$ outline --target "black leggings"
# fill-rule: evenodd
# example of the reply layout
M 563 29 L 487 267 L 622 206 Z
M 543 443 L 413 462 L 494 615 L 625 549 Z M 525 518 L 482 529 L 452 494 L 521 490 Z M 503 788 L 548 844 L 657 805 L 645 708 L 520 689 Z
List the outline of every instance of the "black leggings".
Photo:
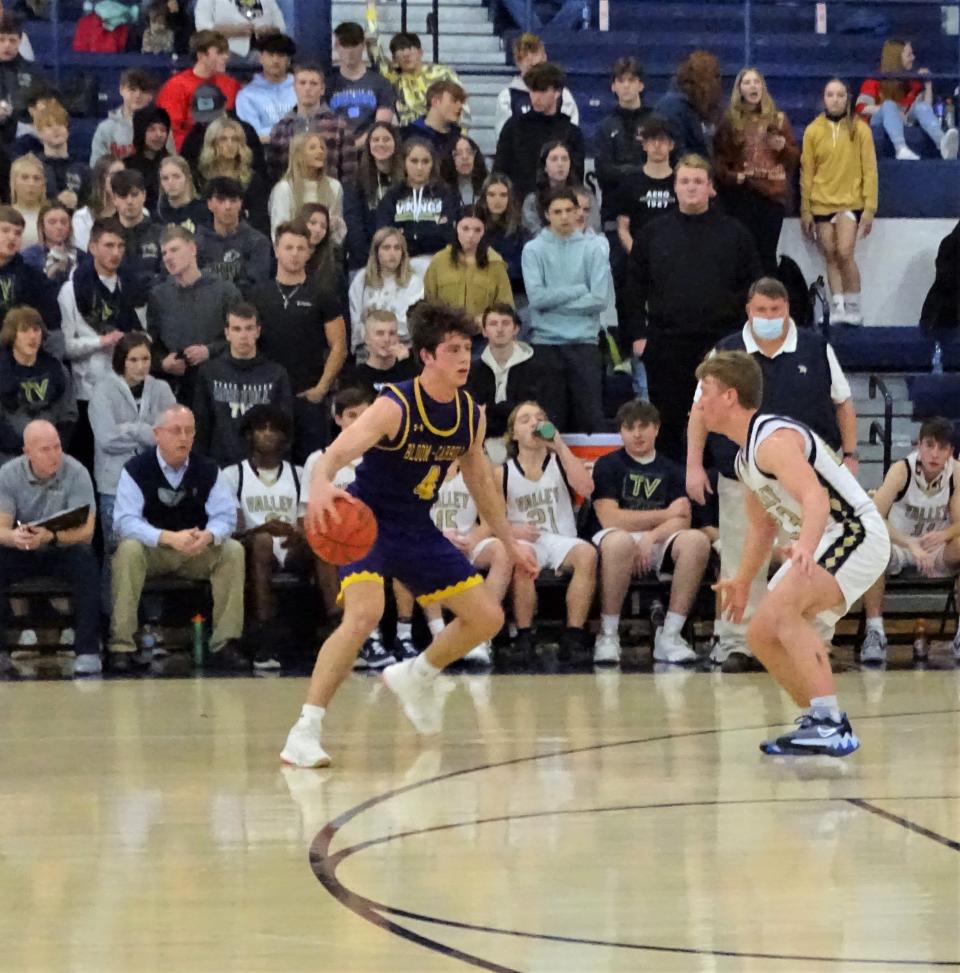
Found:
M 770 276 L 775 274 L 777 269 L 777 249 L 785 212 L 784 205 L 750 189 L 739 186 L 726 188 L 723 193 L 723 204 L 729 215 L 741 222 L 754 238 L 759 254 L 764 275 Z

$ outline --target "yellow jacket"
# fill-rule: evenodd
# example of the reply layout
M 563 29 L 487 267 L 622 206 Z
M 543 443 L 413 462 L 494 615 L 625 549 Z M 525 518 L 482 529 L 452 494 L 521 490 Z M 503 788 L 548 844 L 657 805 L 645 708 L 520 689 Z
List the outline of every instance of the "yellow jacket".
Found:
M 514 300 L 504 260 L 492 249 L 488 250 L 488 265 L 484 270 L 463 260 L 455 265 L 451 259 L 452 249 L 450 244 L 433 256 L 424 277 L 424 296 L 429 299 L 440 300 L 454 307 L 460 308 L 473 317 L 479 316 L 492 303 L 503 302 L 513 306 Z
M 876 210 L 878 201 L 878 180 L 875 148 L 872 134 L 867 124 L 856 118 L 852 119 L 853 135 L 851 139 L 849 121 L 833 122 L 822 113 L 804 131 L 801 161 L 801 217 L 830 214 L 847 210 L 862 210 L 871 216 Z
M 394 66 L 390 57 L 378 44 L 371 43 L 368 48 L 377 69 L 394 87 L 399 95 L 395 107 L 400 127 L 407 126 L 427 113 L 426 92 L 432 83 L 439 80 L 450 80 L 460 85 L 459 79 L 455 71 L 445 65 L 436 63 L 424 63 L 416 74 L 402 73 Z M 465 121 L 469 116 L 469 112 L 465 104 L 461 118 L 461 130 L 465 132 Z

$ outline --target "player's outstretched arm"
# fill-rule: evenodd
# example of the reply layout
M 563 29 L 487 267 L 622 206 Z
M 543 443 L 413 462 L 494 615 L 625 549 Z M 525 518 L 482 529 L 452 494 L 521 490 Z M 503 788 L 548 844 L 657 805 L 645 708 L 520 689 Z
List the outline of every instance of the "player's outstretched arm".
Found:
M 500 539 L 517 568 L 524 575 L 535 579 L 539 573 L 539 568 L 532 548 L 518 545 L 512 534 L 506 514 L 502 491 L 495 483 L 492 467 L 483 450 L 486 422 L 482 415 L 473 446 L 460 457 L 460 466 L 469 492 L 477 506 L 481 521 Z
M 756 453 L 758 465 L 776 478 L 779 483 L 801 505 L 801 520 L 799 536 L 792 546 L 791 559 L 804 573 L 811 574 L 815 565 L 814 554 L 826 528 L 829 517 L 829 498 L 826 491 L 821 485 L 807 457 L 803 435 L 791 429 L 781 429 L 774 433 L 760 445 Z

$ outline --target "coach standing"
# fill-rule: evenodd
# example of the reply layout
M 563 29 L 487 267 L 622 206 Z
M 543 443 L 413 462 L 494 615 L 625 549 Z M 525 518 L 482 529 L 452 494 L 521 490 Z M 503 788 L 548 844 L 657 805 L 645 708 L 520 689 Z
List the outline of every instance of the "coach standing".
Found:
M 778 280 L 764 277 L 750 287 L 747 306 L 748 321 L 741 330 L 718 341 L 715 350 L 747 351 L 756 359 L 763 373 L 763 394 L 759 412 L 783 415 L 803 422 L 839 453 L 854 476 L 858 470 L 856 415 L 848 383 L 831 346 L 816 332 L 798 328 L 789 316 L 788 291 Z M 739 447 L 725 437 L 711 433 L 708 439 L 700 413 L 691 409 L 687 432 L 686 491 L 695 502 L 703 504 L 710 487 L 704 467 L 705 446 L 717 471 L 722 578 L 731 578 L 737 571 L 748 525 L 744 489 L 735 477 L 734 462 Z M 717 643 L 710 657 L 726 672 L 743 672 L 755 666 L 745 640 L 746 627 L 766 587 L 768 561 L 756 574 L 743 620 L 736 625 L 718 616 L 715 623 Z

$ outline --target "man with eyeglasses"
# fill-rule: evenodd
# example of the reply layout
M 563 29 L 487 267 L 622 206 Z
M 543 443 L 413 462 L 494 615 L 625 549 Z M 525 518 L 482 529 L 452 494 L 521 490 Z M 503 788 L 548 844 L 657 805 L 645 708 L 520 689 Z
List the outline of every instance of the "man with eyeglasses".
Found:
M 110 658 L 112 671 L 130 671 L 134 658 L 138 607 L 145 579 L 157 575 L 174 575 L 192 580 L 210 580 L 213 600 L 213 628 L 210 641 L 209 667 L 227 671 L 249 670 L 250 664 L 240 650 L 244 610 L 243 593 L 245 572 L 244 549 L 232 536 L 236 526 L 236 501 L 215 461 L 192 451 L 196 432 L 193 412 L 180 404 L 164 411 L 154 430 L 157 448 L 139 454 L 125 464 L 118 483 L 114 512 L 114 528 L 120 540 L 113 562 Z

